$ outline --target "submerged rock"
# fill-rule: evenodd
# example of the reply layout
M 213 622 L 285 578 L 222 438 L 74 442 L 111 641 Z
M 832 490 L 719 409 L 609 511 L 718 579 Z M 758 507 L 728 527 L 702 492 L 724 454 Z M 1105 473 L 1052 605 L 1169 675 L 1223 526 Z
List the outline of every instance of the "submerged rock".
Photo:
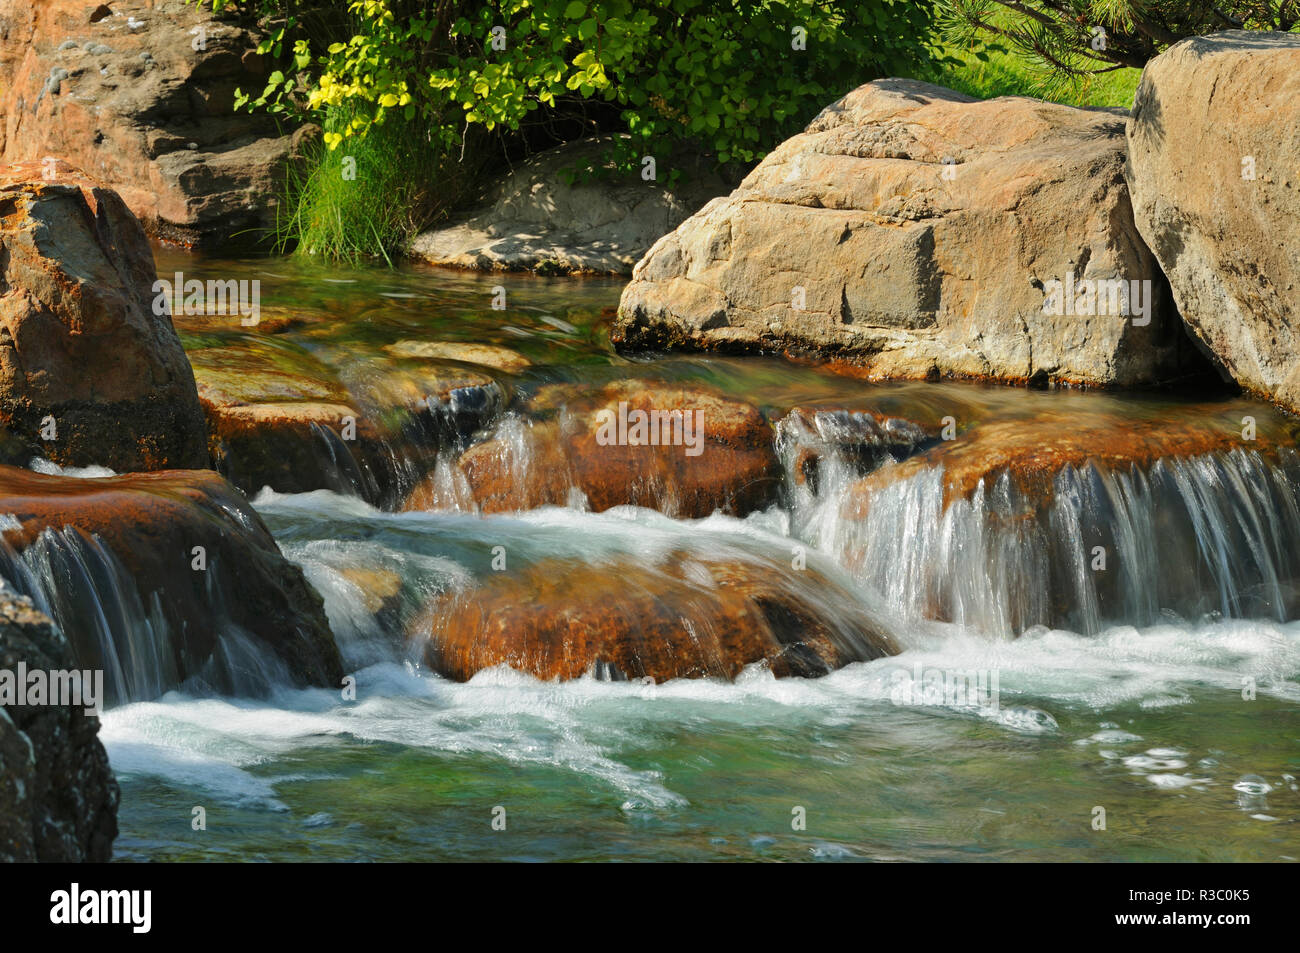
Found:
M 531 360 L 514 350 L 491 344 L 439 341 L 403 340 L 387 346 L 385 350 L 396 357 L 453 361 L 480 365 L 512 373 L 516 373 L 531 367 Z
M 409 358 L 379 366 L 358 365 L 343 377 L 360 404 L 369 410 L 371 417 L 386 421 L 386 426 L 408 446 L 427 449 L 463 448 L 479 430 L 492 422 L 508 402 L 508 389 L 485 368 L 479 369 L 456 361 Z
M 286 171 L 316 131 L 314 127 L 284 131 L 276 116 L 233 111 L 235 89 L 261 90 L 275 65 L 255 52 L 260 37 L 240 22 L 212 17 L 211 10 L 174 0 L 149 3 L 141 29 L 131 29 L 121 8 L 99 15 L 105 6 L 93 0 L 0 0 L 0 23 L 4 24 L 5 42 L 0 48 L 0 154 L 7 160 L 39 160 L 48 155 L 63 157 L 118 191 L 126 204 L 156 236 L 185 244 L 220 246 L 256 240 L 256 231 L 274 225 L 276 196 Z
M 209 424 L 213 465 L 227 480 L 251 496 L 266 487 L 280 493 L 296 493 L 324 489 L 375 499 L 379 494 L 380 480 L 367 461 L 377 455 L 383 439 L 366 423 L 364 416 L 350 406 L 316 401 L 265 402 L 248 405 L 228 405 L 204 402 Z M 355 439 L 344 439 L 349 420 L 357 422 Z
M 1167 275 L 1180 313 L 1195 335 L 1242 387 L 1300 411 L 1300 266 L 1300 170 L 1297 166 L 1297 130 L 1300 126 L 1300 37 L 1294 34 L 1230 31 L 1181 41 L 1147 64 L 1137 91 L 1128 130 L 1129 148 L 1128 178 L 1137 226 Z
M 24 163 L 0 169 L 0 423 L 42 446 L 47 457 L 63 465 L 103 465 L 119 471 L 208 466 L 206 444 L 193 373 L 168 315 L 154 314 L 152 285 L 155 279 L 153 258 L 142 228 L 115 193 L 63 164 Z
M 593 512 L 627 504 L 656 508 L 672 517 L 704 517 L 718 509 L 742 514 L 771 502 L 780 484 L 780 466 L 774 452 L 772 429 L 757 408 L 692 386 L 631 380 L 614 382 L 590 391 L 570 385 L 551 385 L 540 389 L 528 407 L 529 416 L 507 418 L 491 438 L 467 449 L 456 465 L 477 508 L 487 513 L 528 509 L 544 505 L 567 505 L 578 493 Z M 445 474 L 436 471 L 407 498 L 405 509 L 441 508 L 446 505 Z
M 70 638 L 78 667 L 104 668 L 112 700 L 151 698 L 193 676 L 220 690 L 263 690 L 281 679 L 336 687 L 342 675 L 341 661 L 318 594 L 306 583 L 300 569 L 286 561 L 264 524 L 239 491 L 211 471 L 174 471 L 90 480 L 46 475 L 0 466 L 0 513 L 6 516 L 0 558 L 0 575 L 36 600 Z
M 458 450 L 499 414 L 507 400 L 507 390 L 486 368 L 478 369 L 468 362 L 405 356 L 352 362 L 338 370 L 293 344 L 278 337 L 199 348 L 190 351 L 208 425 L 210 449 L 215 468 L 250 495 L 267 486 L 278 492 L 307 492 L 318 488 L 357 494 L 372 502 L 395 506 L 445 449 Z
M 465 681 L 481 670 L 502 664 L 543 679 L 570 679 L 588 675 L 610 679 L 735 678 L 746 665 L 763 662 L 776 676 L 818 677 L 853 661 L 868 660 L 899 651 L 888 633 L 837 583 L 813 569 L 796 570 L 778 562 L 708 558 L 675 551 L 656 561 L 629 558 L 590 564 L 549 558 L 522 570 L 491 575 L 476 588 L 437 600 L 415 637 L 428 640 L 423 656 L 434 672 Z
M 714 200 L 649 250 L 624 291 L 612 336 L 625 349 L 697 348 L 807 351 L 858 362 L 871 377 L 921 379 L 938 376 L 1130 386 L 1155 384 L 1204 367 L 1173 312 L 1158 266 L 1134 226 L 1124 176 L 1124 117 L 1011 96 L 982 102 L 927 83 L 891 79 L 866 84 L 825 109 L 803 132 L 781 144 L 727 197 Z M 1077 281 L 1124 281 L 1125 294 L 1110 313 L 1045 313 L 1053 288 Z M 1145 310 L 1135 319 L 1118 312 L 1123 302 Z M 1108 294 L 1092 310 L 1112 309 Z
M 795 408 L 775 424 L 777 450 L 786 467 L 787 479 L 796 487 L 808 484 L 815 493 L 821 481 L 821 474 L 827 465 L 841 465 L 857 473 L 867 473 L 888 462 L 896 462 L 907 458 L 938 441 L 941 427 L 866 409 L 829 406 Z
M 586 178 L 605 163 L 604 155 L 614 141 L 610 136 L 573 141 L 529 158 L 484 193 L 480 209 L 458 222 L 423 233 L 412 243 L 411 256 L 430 263 L 487 270 L 536 270 L 540 273 L 630 273 L 634 264 L 658 238 L 672 230 L 707 200 L 726 191 L 721 181 L 699 165 L 681 187 L 669 190 L 632 172 L 617 178 Z
M 0 699 L 0 863 L 27 862 L 108 862 L 111 858 L 113 841 L 118 832 L 116 816 L 120 794 L 98 733 L 100 720 L 82 705 L 31 704 L 20 706 Z M 68 641 L 30 601 L 6 588 L 0 588 L 0 670 L 16 673 L 21 662 L 29 672 L 69 671 L 76 666 Z
M 236 486 L 251 496 L 266 486 L 282 494 L 325 489 L 374 496 L 378 479 L 366 469 L 362 445 L 373 455 L 381 439 L 369 419 L 352 405 L 352 397 L 327 366 L 294 348 L 277 343 L 244 342 L 239 345 L 194 349 L 190 354 L 206 419 L 213 466 Z M 350 442 L 341 438 L 349 420 L 353 423 Z

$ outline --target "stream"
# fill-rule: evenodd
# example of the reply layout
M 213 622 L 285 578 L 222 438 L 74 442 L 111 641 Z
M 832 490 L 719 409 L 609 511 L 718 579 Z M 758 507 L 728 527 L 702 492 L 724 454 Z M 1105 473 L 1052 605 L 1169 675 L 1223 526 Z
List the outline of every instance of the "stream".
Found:
M 446 450 L 394 447 L 388 493 L 341 478 L 331 490 L 254 492 L 253 506 L 320 594 L 355 687 L 355 699 L 329 689 L 289 687 L 253 653 L 230 662 L 245 690 L 218 693 L 197 682 L 159 692 L 122 662 L 122 702 L 105 713 L 101 735 L 123 791 L 115 860 L 894 860 L 1293 861 L 1300 858 L 1300 638 L 1295 577 L 1300 529 L 1293 423 L 1268 405 L 1243 398 L 1055 392 L 961 383 L 869 383 L 832 369 L 772 358 L 686 355 L 630 360 L 614 353 L 606 333 L 621 281 L 459 273 L 420 268 L 350 271 L 285 260 L 222 261 L 157 248 L 159 274 L 261 280 L 264 328 L 177 317 L 175 323 L 201 381 L 239 372 L 252 357 L 298 381 L 330 374 L 371 414 L 382 415 L 404 370 L 402 341 L 437 341 L 508 349 L 525 360 L 484 370 L 501 396 L 484 429 L 519 442 L 530 426 L 515 409 L 545 386 L 589 389 L 635 378 L 698 386 L 756 406 L 774 423 L 796 407 L 849 408 L 936 429 L 944 423 L 1072 428 L 1082 419 L 1236 428 L 1246 415 L 1284 444 L 1275 458 L 1244 450 L 1158 461 L 1148 469 L 1082 467 L 1060 476 L 1043 519 L 1025 520 L 1014 488 L 1000 483 L 949 502 L 938 468 L 922 469 L 875 492 L 862 519 L 845 518 L 845 504 L 864 472 L 904 465 L 884 451 L 869 461 L 837 453 L 834 434 L 775 427 L 784 475 L 779 495 L 750 513 L 683 518 L 632 504 L 591 512 L 581 496 L 516 512 L 478 513 L 447 475 L 438 509 L 399 511 L 395 503 L 423 474 L 450 466 Z M 746 566 L 821 613 L 824 624 L 848 638 L 866 615 L 890 635 L 900 654 L 851 663 L 821 678 L 781 677 L 756 664 L 733 680 L 680 678 L 656 684 L 593 673 L 568 681 L 543 681 L 498 665 L 459 683 L 432 673 L 408 640 L 431 601 L 498 576 L 494 552 L 507 552 L 520 606 L 557 578 L 576 586 L 620 572 L 628 598 L 666 586 L 666 560 Z M 682 597 L 684 626 L 717 625 L 717 598 L 704 580 Z M 1099 539 L 1115 560 L 1102 582 L 1080 557 Z M 932 677 L 978 683 L 983 693 L 926 693 Z M 822 440 L 815 480 L 800 478 L 800 451 Z M 193 808 L 202 806 L 208 829 L 192 830 Z M 792 553 L 814 571 L 792 572 Z

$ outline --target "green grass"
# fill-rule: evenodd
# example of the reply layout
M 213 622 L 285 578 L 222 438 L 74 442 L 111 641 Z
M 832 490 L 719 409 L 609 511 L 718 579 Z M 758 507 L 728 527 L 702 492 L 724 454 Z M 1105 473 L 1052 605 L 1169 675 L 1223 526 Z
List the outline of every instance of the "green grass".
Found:
M 1087 78 L 1076 83 L 1053 82 L 1045 70 L 1012 52 L 988 51 L 986 60 L 980 60 L 973 53 L 950 48 L 944 51 L 959 62 L 955 64 L 936 64 L 922 79 L 983 99 L 1009 95 L 1028 96 L 1076 106 L 1097 106 L 1130 108 L 1141 71 L 1128 68 Z
M 350 137 L 332 151 L 319 142 L 312 147 L 298 170 L 290 172 L 286 187 L 285 213 L 276 224 L 277 250 L 355 264 L 378 259 L 391 264 L 417 233 L 432 224 L 461 194 L 470 176 L 459 155 L 445 155 L 420 126 L 392 120 L 371 130 L 362 138 Z

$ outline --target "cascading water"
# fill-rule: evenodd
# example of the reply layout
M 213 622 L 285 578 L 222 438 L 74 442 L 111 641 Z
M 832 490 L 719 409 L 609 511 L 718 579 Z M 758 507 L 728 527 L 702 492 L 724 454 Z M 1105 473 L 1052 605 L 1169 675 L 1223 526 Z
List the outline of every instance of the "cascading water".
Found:
M 125 699 L 106 714 L 103 736 L 124 791 L 120 858 L 410 859 L 1059 858 L 1063 847 L 1099 860 L 1296 859 L 1289 835 L 1300 812 L 1292 739 L 1300 729 L 1300 646 L 1294 541 L 1300 538 L 1295 455 L 1238 452 L 1166 457 L 1137 468 L 1063 467 L 1044 496 L 1029 495 L 1006 475 L 950 498 L 943 468 L 909 459 L 941 447 L 938 422 L 951 415 L 966 425 L 1099 410 L 1121 423 L 1136 414 L 1217 426 L 1249 413 L 1275 435 L 1284 428 L 1261 404 L 1226 399 L 1218 412 L 1132 395 L 1042 393 L 942 384 L 873 384 L 767 358 L 683 357 L 630 364 L 609 352 L 598 313 L 616 301 L 618 286 L 531 279 L 511 287 L 511 312 L 487 310 L 492 277 L 402 271 L 359 277 L 344 296 L 313 272 L 263 285 L 286 306 L 313 301 L 328 318 L 285 333 L 332 367 L 353 360 L 346 380 L 368 423 L 394 408 L 386 450 L 320 433 L 320 451 L 340 472 L 327 491 L 257 494 L 254 507 L 321 596 L 356 690 L 289 688 L 268 664 L 241 667 L 237 631 L 213 655 L 229 687 L 175 682 L 163 649 L 177 633 L 146 625 L 159 614 L 80 540 L 77 570 L 46 571 L 34 546 L 0 573 L 114 651 Z M 582 496 L 548 492 L 547 505 L 492 512 L 476 504 L 458 452 L 488 433 L 517 486 L 555 475 L 544 443 L 565 429 L 527 401 L 547 383 L 594 389 L 636 375 L 699 384 L 760 407 L 773 420 L 784 479 L 767 506 L 745 515 L 676 520 L 654 509 L 620 506 L 595 514 Z M 851 641 L 867 620 L 886 627 L 900 655 L 850 663 L 820 678 L 777 678 L 762 664 L 725 679 L 621 680 L 608 668 L 553 682 L 504 667 L 482 668 L 464 683 L 434 675 L 419 648 L 436 632 L 428 611 L 490 588 L 504 608 L 521 613 L 598 593 L 598 609 L 641 622 L 657 586 L 671 590 L 667 613 L 701 637 L 718 630 L 728 579 L 718 565 L 739 563 Z M 532 366 L 504 374 L 503 398 L 452 440 L 406 390 L 390 400 L 391 344 L 425 338 L 486 343 L 523 352 Z M 988 707 L 899 703 L 896 679 L 938 672 L 998 686 L 1001 698 Z M 195 804 L 207 804 L 223 829 L 220 840 L 176 822 Z M 1124 821 L 1092 837 L 1086 807 L 1099 803 Z M 428 490 L 420 511 L 393 512 L 411 484 Z M 791 833 L 791 805 L 807 809 L 808 832 Z M 509 834 L 490 828 L 494 805 L 509 812 Z M 869 471 L 880 477 L 864 500 L 859 483 Z M 820 406 L 828 412 L 792 417 L 790 408 Z M 897 465 L 911 475 L 889 482 L 884 471 Z M 239 592 L 214 591 L 214 609 Z M 232 276 L 256 264 L 223 263 Z
M 19 553 L 0 535 L 0 582 L 31 598 L 71 640 L 76 666 L 105 672 L 105 702 L 110 706 L 132 701 L 155 699 L 168 690 L 183 686 L 190 692 L 264 696 L 274 687 L 291 683 L 285 665 L 230 619 L 227 606 L 240 596 L 218 566 L 205 575 L 201 611 L 214 617 L 217 636 L 209 658 L 199 661 L 186 657 L 186 637 L 167 616 L 159 589 L 142 601 L 138 582 L 101 539 L 67 526 L 60 530 L 48 529 Z
M 845 515 L 860 470 L 836 455 L 822 461 L 816 491 L 806 484 L 791 488 L 795 532 L 845 562 L 867 588 L 908 618 L 946 620 L 1004 638 L 1041 624 L 1094 634 L 1110 624 L 1151 625 L 1167 611 L 1190 619 L 1214 612 L 1225 617 L 1291 619 L 1297 610 L 1296 563 L 1287 543 L 1300 537 L 1296 490 L 1300 476 L 1294 451 L 1284 450 L 1276 463 L 1253 451 L 1235 451 L 1159 460 L 1147 471 L 1115 472 L 1095 463 L 1060 470 L 1049 502 L 1025 497 L 1006 472 L 981 482 L 969 497 L 948 501 L 943 466 L 937 465 L 871 491 L 860 519 Z
M 146 609 L 126 568 L 98 540 L 70 527 L 57 531 L 48 529 L 19 555 L 6 541 L 0 540 L 0 577 L 15 590 L 32 598 L 37 607 L 47 614 L 72 641 L 79 666 L 105 671 L 106 702 L 113 704 L 129 700 L 154 698 L 180 681 L 170 646 L 170 632 L 156 602 Z

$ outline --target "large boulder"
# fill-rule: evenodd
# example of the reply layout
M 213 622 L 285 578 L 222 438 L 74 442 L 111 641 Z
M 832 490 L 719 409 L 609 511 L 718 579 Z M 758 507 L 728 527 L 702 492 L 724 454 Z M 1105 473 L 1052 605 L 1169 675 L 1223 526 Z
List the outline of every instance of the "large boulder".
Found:
M 274 66 L 255 53 L 259 37 L 234 21 L 213 19 L 210 4 L 187 4 L 179 0 L 120 0 L 106 5 L 95 0 L 0 0 L 0 156 L 10 161 L 39 160 L 48 154 L 66 159 L 116 190 L 152 233 L 169 240 L 204 246 L 251 240 L 256 230 L 274 223 L 276 189 L 315 126 L 283 133 L 272 116 L 233 112 L 234 90 L 260 91 Z
M 588 675 L 611 679 L 735 678 L 746 665 L 763 662 L 777 676 L 818 677 L 849 663 L 898 653 L 894 639 L 843 587 L 812 568 L 797 570 L 778 560 L 751 561 L 735 557 L 709 558 L 673 551 L 653 564 L 632 557 L 588 564 L 553 558 L 510 573 L 494 573 L 476 588 L 439 597 L 417 632 L 430 668 L 452 679 L 466 680 L 482 669 L 504 665 L 543 679 L 570 679 Z
M 240 492 L 212 471 L 168 471 L 119 477 L 79 479 L 0 466 L 0 514 L 5 514 L 0 560 L 0 575 L 37 602 L 69 636 L 78 666 L 105 669 L 111 700 L 151 698 L 193 676 L 217 690 L 258 690 L 280 681 L 337 687 L 343 666 L 319 596 L 281 552 L 265 525 Z
M 111 859 L 112 843 L 118 832 L 116 815 L 120 794 L 98 735 L 99 719 L 82 705 L 50 704 L 15 704 L 0 698 L 0 862 L 106 862 Z M 27 672 L 67 672 L 76 667 L 67 638 L 30 601 L 7 588 L 0 588 L 0 670 L 16 675 L 21 662 Z
M 708 200 L 726 191 L 723 182 L 700 163 L 693 163 L 681 185 L 670 189 L 636 175 L 595 177 L 608 164 L 605 156 L 615 142 L 611 136 L 598 136 L 566 144 L 535 155 L 489 186 L 481 197 L 478 208 L 455 221 L 422 234 L 412 243 L 411 256 L 429 263 L 487 270 L 534 270 L 557 273 L 604 273 L 627 274 L 655 241 L 672 230 Z M 671 169 L 663 168 L 655 173 L 666 175 Z
M 0 422 L 43 447 L 46 456 L 64 465 L 101 464 L 120 471 L 207 466 L 204 424 L 191 368 L 167 313 L 154 313 L 154 259 L 141 226 L 115 193 L 62 163 L 33 163 L 0 166 Z
M 1242 387 L 1300 411 L 1300 250 L 1300 35 L 1233 31 L 1183 41 L 1150 62 L 1142 74 L 1129 125 L 1129 182 L 1137 225 L 1169 279 L 1177 306 L 1188 326 Z
M 806 350 L 856 361 L 872 377 L 923 378 L 939 376 L 1131 386 L 1159 383 L 1199 361 L 1170 307 L 1158 267 L 1132 222 L 1124 165 L 1124 119 L 1121 115 L 1008 97 L 982 102 L 930 84 L 893 79 L 866 84 L 825 109 L 803 132 L 781 144 L 729 196 L 715 200 L 650 249 L 624 292 L 612 338 L 623 348 L 695 347 L 734 350 Z M 1064 289 L 1099 281 L 1136 282 L 1140 298 L 1128 294 L 1066 302 Z

